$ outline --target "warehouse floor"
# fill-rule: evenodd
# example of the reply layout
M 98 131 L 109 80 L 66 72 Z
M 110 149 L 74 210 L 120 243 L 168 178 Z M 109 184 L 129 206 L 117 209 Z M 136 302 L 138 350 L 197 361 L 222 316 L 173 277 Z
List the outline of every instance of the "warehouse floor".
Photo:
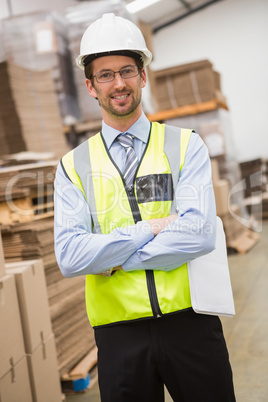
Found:
M 241 255 L 229 255 L 229 263 L 232 283 L 236 309 L 236 314 L 234 318 L 223 317 L 222 319 L 225 335 L 229 350 L 230 358 L 233 370 L 237 402 L 264 402 L 268 401 L 268 384 L 267 380 L 268 364 L 268 326 L 267 322 L 268 282 L 268 221 L 264 221 L 260 240 L 248 253 Z M 100 398 L 97 383 L 87 392 L 82 394 L 70 395 L 66 395 L 66 402 L 99 402 Z M 168 394 L 165 402 L 171 402 L 172 400 Z

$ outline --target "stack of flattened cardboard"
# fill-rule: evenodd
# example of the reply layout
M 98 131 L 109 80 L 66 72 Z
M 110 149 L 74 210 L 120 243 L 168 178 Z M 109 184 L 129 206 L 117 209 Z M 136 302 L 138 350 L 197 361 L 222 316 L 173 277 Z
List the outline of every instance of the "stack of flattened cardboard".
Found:
M 1 348 L 0 349 L 0 398 L 1 402 L 17 401 L 19 394 L 19 400 L 23 402 L 32 402 L 32 396 L 26 355 L 25 351 L 20 311 L 14 275 L 6 274 L 4 257 L 0 232 L 0 296 L 1 300 L 0 307 L 0 320 L 1 324 L 0 339 Z
M 77 364 L 92 348 L 95 344 L 93 332 L 88 320 L 86 312 L 84 296 L 85 278 L 79 277 L 68 279 L 63 277 L 58 267 L 54 252 L 53 225 L 54 227 L 53 217 L 32 222 L 6 227 L 3 231 L 3 245 L 7 262 L 37 259 L 41 258 L 44 265 L 50 314 L 52 324 L 52 328 L 55 338 L 59 374 L 63 374 L 67 372 Z
M 207 60 L 202 60 L 195 62 L 172 67 L 161 70 L 150 70 L 150 82 L 153 99 L 153 102 L 156 106 L 156 111 L 166 110 L 179 107 L 213 100 L 217 100 L 225 104 L 227 102 L 221 92 L 220 79 L 220 74 L 214 70 L 211 62 Z
M 61 116 L 53 78 L 51 70 L 41 71 L 34 71 L 10 64 L 8 66 L 11 88 L 19 119 L 26 150 L 38 152 L 53 152 L 56 158 L 59 158 L 68 151 L 67 142 L 63 133 L 62 120 Z
M 13 153 L 25 150 L 25 143 L 23 139 L 23 136 L 19 118 L 16 107 L 15 101 L 12 92 L 9 76 L 8 67 L 6 62 L 2 62 L 0 65 L 0 141 L 1 145 L 0 150 L 0 155 L 4 155 L 6 154 Z

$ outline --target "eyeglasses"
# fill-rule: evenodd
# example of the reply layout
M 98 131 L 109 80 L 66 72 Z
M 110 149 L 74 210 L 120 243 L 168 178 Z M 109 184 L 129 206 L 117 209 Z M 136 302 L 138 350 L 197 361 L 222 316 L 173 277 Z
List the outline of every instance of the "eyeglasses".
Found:
M 118 72 L 123 79 L 127 79 L 132 78 L 138 75 L 141 68 L 136 65 L 131 65 L 124 67 L 117 71 L 109 70 L 104 70 L 99 72 L 92 76 L 93 79 L 95 77 L 97 82 L 100 83 L 105 83 L 113 81 L 115 78 L 115 74 Z

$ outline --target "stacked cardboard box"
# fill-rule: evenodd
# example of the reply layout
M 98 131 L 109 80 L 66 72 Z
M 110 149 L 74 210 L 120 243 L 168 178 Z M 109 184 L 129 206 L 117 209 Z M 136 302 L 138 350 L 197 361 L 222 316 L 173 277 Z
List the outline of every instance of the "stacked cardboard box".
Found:
M 262 195 L 262 218 L 264 219 L 268 219 L 268 192 L 264 192 Z
M 6 274 L 5 269 L 5 260 L 2 241 L 1 226 L 0 228 L 0 278 L 2 277 Z
M 15 280 L 14 276 L 6 274 L 4 258 L 0 234 L 0 297 L 1 301 L 0 306 L 0 320 L 1 324 L 0 339 L 0 398 L 1 402 L 8 402 L 15 401 L 19 398 L 20 402 L 32 402 L 32 398 L 28 368 L 24 345 L 23 334 L 20 313 Z
M 230 204 L 229 196 L 230 186 L 228 180 L 224 179 L 221 179 L 218 163 L 219 162 L 215 159 L 211 159 L 212 179 L 214 191 L 216 207 L 216 211 L 217 215 L 222 217 L 223 216 L 229 213 L 229 202 Z
M 250 197 L 254 193 L 258 193 L 263 192 L 267 190 L 267 168 L 266 159 L 258 158 L 253 160 L 242 162 L 240 162 L 240 166 L 242 178 L 245 182 L 245 196 Z
M 9 74 L 8 70 L 8 66 L 6 62 L 2 62 L 0 65 L 0 144 L 1 142 L 0 154 L 3 155 L 17 152 L 25 150 L 25 143 L 23 139 L 23 135 L 17 110 L 11 87 Z
M 244 226 L 243 223 L 241 215 L 240 206 L 235 204 L 233 204 L 228 212 L 226 212 L 220 216 L 223 222 L 226 238 L 227 247 L 232 247 L 232 242 L 238 238 L 246 232 L 247 232 L 247 227 Z
M 244 181 L 245 198 L 244 203 L 249 213 L 260 219 L 266 219 L 268 216 L 268 207 L 267 203 L 268 193 L 268 169 L 267 160 L 261 158 L 243 162 L 240 163 L 240 167 L 242 176 L 242 180 Z
M 45 278 L 43 265 L 41 260 L 34 260 L 34 261 L 11 263 L 6 264 L 6 270 L 8 274 L 14 275 L 16 282 L 24 337 L 25 349 L 27 356 L 30 378 L 33 400 L 35 402 L 45 402 L 49 400 L 57 402 L 61 402 L 62 398 L 55 345 L 55 339 L 52 331 Z
M 225 104 L 227 102 L 221 92 L 220 79 L 220 74 L 213 70 L 212 63 L 208 60 L 201 60 L 196 62 L 186 64 L 155 71 L 151 70 L 150 75 L 150 81 L 153 98 L 153 102 L 156 106 L 156 111 L 165 110 L 176 108 L 186 105 L 190 105 L 198 103 L 207 102 L 215 99 Z

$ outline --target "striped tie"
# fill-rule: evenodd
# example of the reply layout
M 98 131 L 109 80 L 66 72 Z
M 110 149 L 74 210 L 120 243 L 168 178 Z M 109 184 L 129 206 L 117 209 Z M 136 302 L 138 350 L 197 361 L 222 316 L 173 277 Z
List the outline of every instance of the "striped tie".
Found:
M 123 146 L 126 152 L 126 162 L 125 166 L 124 177 L 126 184 L 127 188 L 129 188 L 132 186 L 137 167 L 139 162 L 136 154 L 133 148 L 133 138 L 131 134 L 121 134 L 115 139 L 121 144 L 119 145 Z

